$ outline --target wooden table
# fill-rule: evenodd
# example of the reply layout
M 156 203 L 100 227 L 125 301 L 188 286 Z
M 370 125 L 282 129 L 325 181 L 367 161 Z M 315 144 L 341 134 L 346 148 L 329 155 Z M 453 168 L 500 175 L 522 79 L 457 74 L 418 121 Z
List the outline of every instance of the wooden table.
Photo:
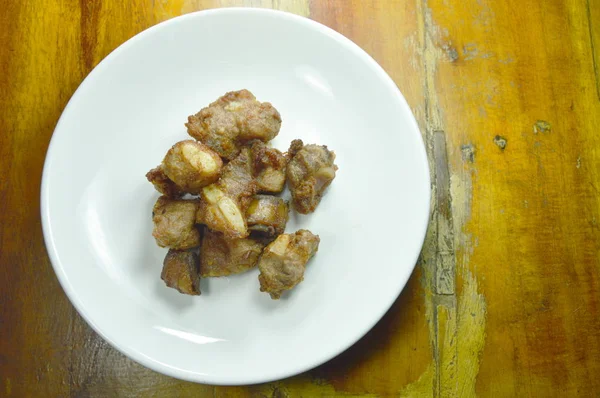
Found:
M 600 384 L 600 0 L 563 1 L 467 0 L 312 0 L 176 0 L 32 1 L 4 0 L 0 12 L 0 396 L 28 397 L 203 396 L 219 397 L 440 396 L 599 396 Z M 335 359 L 307 373 L 283 381 L 250 387 L 214 387 L 183 382 L 152 372 L 124 357 L 99 338 L 76 313 L 56 280 L 43 243 L 39 212 L 40 179 L 46 149 L 59 115 L 82 79 L 113 49 L 137 33 L 161 21 L 195 10 L 230 5 L 273 7 L 310 17 L 346 35 L 372 55 L 391 74 L 411 105 L 426 141 L 432 168 L 433 209 L 428 237 L 419 264 L 406 289 L 381 322 L 361 341 Z

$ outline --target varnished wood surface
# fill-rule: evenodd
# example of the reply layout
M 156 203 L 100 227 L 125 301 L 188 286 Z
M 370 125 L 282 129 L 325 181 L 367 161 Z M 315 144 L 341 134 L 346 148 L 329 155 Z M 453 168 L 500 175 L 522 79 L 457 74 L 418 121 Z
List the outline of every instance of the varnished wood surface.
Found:
M 201 396 L 222 397 L 439 396 L 443 397 L 596 396 L 600 393 L 600 48 L 600 1 L 384 0 L 178 0 L 82 1 L 60 0 L 4 1 L 0 12 L 0 396 L 29 397 Z M 42 239 L 39 211 L 40 180 L 46 148 L 61 112 L 79 83 L 102 58 L 127 39 L 158 22 L 195 10 L 232 5 L 276 8 L 310 17 L 346 35 L 372 55 L 390 74 L 406 97 L 419 122 L 428 147 L 432 171 L 433 207 L 429 232 L 420 262 L 405 291 L 380 323 L 356 345 L 325 365 L 288 380 L 250 387 L 212 387 L 183 382 L 149 371 L 112 349 L 85 324 L 68 301 L 54 276 Z

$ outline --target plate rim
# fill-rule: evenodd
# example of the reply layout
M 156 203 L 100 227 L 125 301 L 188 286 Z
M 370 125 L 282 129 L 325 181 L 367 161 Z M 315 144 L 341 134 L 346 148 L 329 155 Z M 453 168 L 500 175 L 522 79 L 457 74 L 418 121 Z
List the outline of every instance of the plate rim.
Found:
M 54 130 L 47 149 L 43 167 L 40 196 L 40 209 L 43 236 L 49 259 L 59 282 L 70 302 L 85 321 L 100 337 L 122 354 L 139 364 L 154 371 L 178 379 L 198 383 L 216 385 L 248 385 L 276 381 L 303 373 L 329 361 L 356 344 L 360 340 L 372 329 L 391 308 L 405 288 L 413 272 L 421 252 L 429 225 L 431 210 L 431 182 L 429 162 L 422 134 L 413 112 L 397 85 L 380 64 L 364 50 L 350 39 L 335 30 L 312 19 L 288 12 L 265 8 L 228 7 L 202 10 L 180 15 L 161 22 L 138 33 L 124 42 L 112 51 L 93 68 L 79 85 L 62 111 Z M 83 89 L 94 75 L 109 65 L 112 59 L 138 41 L 143 40 L 151 33 L 187 19 L 207 17 L 213 14 L 235 14 L 244 13 L 261 14 L 277 18 L 282 18 L 305 25 L 309 28 L 330 37 L 363 60 L 367 61 L 372 69 L 393 92 L 408 113 L 410 128 L 408 134 L 416 134 L 419 145 L 419 156 L 425 169 L 426 184 L 425 219 L 419 224 L 417 234 L 420 243 L 418 252 L 413 254 L 414 258 L 399 286 L 397 293 L 391 296 L 391 300 L 380 308 L 372 323 L 367 325 L 351 339 L 342 344 L 340 349 L 336 349 L 325 355 L 296 367 L 291 371 L 280 374 L 273 372 L 265 377 L 249 379 L 239 378 L 226 381 L 212 379 L 210 375 L 191 372 L 159 362 L 109 337 L 94 320 L 80 300 L 70 283 L 55 245 L 48 202 L 49 198 L 49 171 L 52 159 L 56 152 L 55 147 L 65 113 L 78 99 Z

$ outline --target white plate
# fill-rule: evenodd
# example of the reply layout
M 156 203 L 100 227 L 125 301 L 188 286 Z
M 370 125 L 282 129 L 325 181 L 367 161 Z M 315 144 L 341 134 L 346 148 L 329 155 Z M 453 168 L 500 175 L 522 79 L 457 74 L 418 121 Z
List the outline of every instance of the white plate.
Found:
M 60 283 L 77 310 L 104 339 L 132 359 L 152 369 L 180 379 L 213 384 L 250 384 L 282 378 L 316 367 L 352 345 L 376 323 L 396 299 L 414 268 L 425 234 L 429 212 L 429 174 L 423 142 L 411 110 L 394 83 L 371 57 L 345 37 L 318 23 L 286 13 L 254 9 L 220 9 L 185 15 L 150 28 L 119 47 L 94 69 L 72 97 L 55 130 L 44 167 L 41 197 L 43 228 L 48 251 Z M 259 291 L 256 269 L 234 277 L 203 280 L 201 297 L 184 296 L 166 287 L 159 277 L 166 250 L 157 247 L 152 237 L 151 209 L 158 196 L 143 175 L 158 163 L 172 143 L 188 137 L 184 126 L 185 118 L 229 90 L 250 89 L 259 100 L 272 102 L 282 115 L 284 125 L 273 146 L 285 150 L 292 139 L 301 138 L 308 143 L 326 144 L 337 153 L 338 175 L 314 215 L 291 217 L 287 231 L 307 228 L 321 236 L 320 250 L 307 267 L 304 281 L 278 302 Z

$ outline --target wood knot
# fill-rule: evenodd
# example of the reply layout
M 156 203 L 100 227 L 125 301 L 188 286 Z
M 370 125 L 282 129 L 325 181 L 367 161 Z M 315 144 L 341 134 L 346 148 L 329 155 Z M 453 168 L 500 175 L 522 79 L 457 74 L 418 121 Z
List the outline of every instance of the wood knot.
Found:
M 493 140 L 496 145 L 503 151 L 506 148 L 507 144 L 507 139 L 499 135 L 496 135 Z
M 551 126 L 549 122 L 542 120 L 537 120 L 533 127 L 534 134 L 543 133 L 550 133 L 551 131 Z
M 442 46 L 442 48 L 450 61 L 451 62 L 455 62 L 458 60 L 459 56 L 458 52 L 454 46 L 450 43 L 447 43 Z
M 469 162 L 470 163 L 474 163 L 475 159 L 475 147 L 471 144 L 465 144 L 461 146 L 462 157 L 463 161 Z

